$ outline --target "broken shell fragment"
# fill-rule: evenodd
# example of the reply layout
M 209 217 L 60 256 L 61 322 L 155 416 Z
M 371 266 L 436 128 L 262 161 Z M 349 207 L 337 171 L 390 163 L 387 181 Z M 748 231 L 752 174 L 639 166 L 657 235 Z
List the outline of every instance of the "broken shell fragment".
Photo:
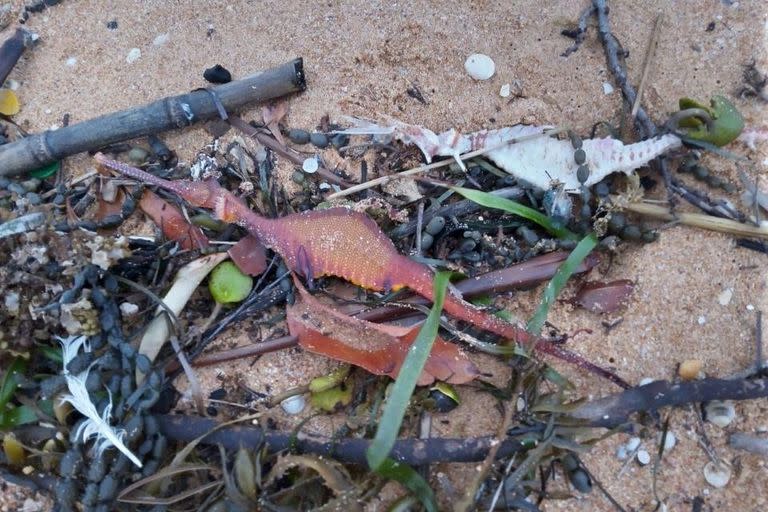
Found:
M 732 401 L 724 401 L 714 400 L 707 403 L 704 407 L 704 409 L 706 420 L 722 428 L 724 428 L 730 424 L 735 418 L 736 414 L 734 405 Z
M 491 58 L 483 54 L 472 54 L 465 61 L 464 66 L 466 71 L 469 76 L 476 80 L 486 80 L 492 77 L 495 72 L 495 63 Z
M 506 98 L 510 96 L 511 94 L 511 87 L 509 83 L 506 83 L 501 86 L 499 94 L 502 98 Z
M 705 466 L 703 472 L 704 472 L 704 476 L 707 482 L 714 487 L 719 488 L 725 487 L 729 482 L 731 475 L 731 469 L 724 463 L 717 463 L 710 461 Z

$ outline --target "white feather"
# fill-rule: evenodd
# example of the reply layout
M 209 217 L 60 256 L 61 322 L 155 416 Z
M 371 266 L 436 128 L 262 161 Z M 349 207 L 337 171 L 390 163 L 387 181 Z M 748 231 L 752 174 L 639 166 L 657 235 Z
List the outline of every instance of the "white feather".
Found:
M 71 374 L 67 369 L 68 364 L 77 356 L 81 347 L 84 347 L 85 352 L 90 352 L 90 347 L 85 336 L 72 336 L 65 338 L 58 338 L 62 346 L 63 370 L 69 393 L 61 397 L 62 402 L 68 402 L 87 419 L 78 426 L 75 437 L 82 437 L 84 443 L 95 436 L 94 447 L 98 456 L 110 446 L 114 446 L 128 457 L 137 467 L 142 467 L 141 461 L 127 448 L 123 442 L 125 431 L 121 429 L 116 429 L 110 425 L 112 404 L 112 397 L 110 392 L 108 405 L 104 409 L 102 416 L 98 414 L 96 407 L 91 400 L 86 385 L 89 368 L 76 375 Z

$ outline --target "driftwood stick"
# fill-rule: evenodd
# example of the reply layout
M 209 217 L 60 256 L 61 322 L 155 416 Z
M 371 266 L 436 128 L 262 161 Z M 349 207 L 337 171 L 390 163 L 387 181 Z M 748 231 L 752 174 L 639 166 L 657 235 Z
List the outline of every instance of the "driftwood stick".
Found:
M 47 131 L 0 147 L 0 175 L 13 175 L 36 169 L 75 154 L 94 150 L 114 143 L 191 125 L 196 122 L 208 120 L 219 116 L 218 104 L 222 105 L 227 111 L 236 110 L 249 103 L 271 99 L 294 92 L 303 91 L 306 87 L 302 60 L 299 58 L 277 67 L 213 88 L 161 99 L 147 105 L 110 114 L 54 131 Z M 219 104 L 210 91 L 219 98 Z
M 16 30 L 13 36 L 6 40 L 0 47 L 0 87 L 4 83 L 7 77 L 25 50 L 33 44 L 36 39 L 35 34 L 25 28 L 21 27 Z
M 586 403 L 570 413 L 572 417 L 586 421 L 592 426 L 612 428 L 628 422 L 631 414 L 641 411 L 651 412 L 667 406 L 680 406 L 685 404 L 716 400 L 742 400 L 768 397 L 768 378 L 748 379 L 724 379 L 708 378 L 689 382 L 673 383 L 663 380 L 653 382 L 644 386 L 639 386 Z

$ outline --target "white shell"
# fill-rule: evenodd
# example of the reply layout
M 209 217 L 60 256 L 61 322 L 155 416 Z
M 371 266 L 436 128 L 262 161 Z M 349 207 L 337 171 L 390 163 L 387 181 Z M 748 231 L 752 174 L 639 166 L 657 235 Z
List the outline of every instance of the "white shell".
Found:
M 714 487 L 719 488 L 725 487 L 729 482 L 731 475 L 731 470 L 725 463 L 718 464 L 711 461 L 706 464 L 703 471 L 706 481 Z
M 734 405 L 732 401 L 725 401 L 713 400 L 705 405 L 706 420 L 722 428 L 724 428 L 729 425 L 735 418 L 736 414 Z
M 319 164 L 316 157 L 311 157 L 304 160 L 302 167 L 303 171 L 309 174 L 314 174 L 319 168 Z
M 303 395 L 299 394 L 300 395 L 294 395 L 282 401 L 280 404 L 282 408 L 287 414 L 294 415 L 299 414 L 304 408 L 306 404 L 306 401 Z
M 506 83 L 502 85 L 500 89 L 499 94 L 502 98 L 506 98 L 510 96 L 511 92 L 511 87 L 509 83 Z
M 638 462 L 642 465 L 646 465 L 650 463 L 651 459 L 650 454 L 645 450 L 639 450 L 637 453 L 637 458 Z
M 468 75 L 474 79 L 479 80 L 486 80 L 492 77 L 495 72 L 495 63 L 491 58 L 483 54 L 472 54 L 465 60 L 464 67 Z

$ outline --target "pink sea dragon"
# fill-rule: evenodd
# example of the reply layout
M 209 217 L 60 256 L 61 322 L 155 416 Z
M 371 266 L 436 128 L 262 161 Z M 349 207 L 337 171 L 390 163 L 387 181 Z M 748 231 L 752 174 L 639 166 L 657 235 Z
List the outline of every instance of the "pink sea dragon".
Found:
M 579 193 L 582 185 L 577 178 L 578 165 L 574 158 L 575 148 L 570 140 L 560 140 L 544 135 L 552 126 L 516 125 L 495 130 L 485 130 L 463 135 L 452 129 L 437 134 L 429 129 L 392 120 L 387 127 L 356 118 L 349 118 L 355 126 L 339 132 L 352 135 L 370 134 L 381 140 L 397 140 L 418 146 L 429 163 L 434 156 L 451 156 L 464 168 L 460 155 L 480 149 L 492 148 L 484 154 L 503 170 L 530 184 L 545 190 L 552 188 L 555 183 L 562 184 L 568 192 Z M 628 174 L 659 156 L 680 147 L 683 142 L 674 134 L 667 134 L 632 144 L 625 144 L 618 140 L 610 138 L 584 139 L 581 146 L 585 154 L 584 164 L 589 167 L 589 174 L 584 184 L 588 187 L 602 180 L 607 175 L 619 172 Z

